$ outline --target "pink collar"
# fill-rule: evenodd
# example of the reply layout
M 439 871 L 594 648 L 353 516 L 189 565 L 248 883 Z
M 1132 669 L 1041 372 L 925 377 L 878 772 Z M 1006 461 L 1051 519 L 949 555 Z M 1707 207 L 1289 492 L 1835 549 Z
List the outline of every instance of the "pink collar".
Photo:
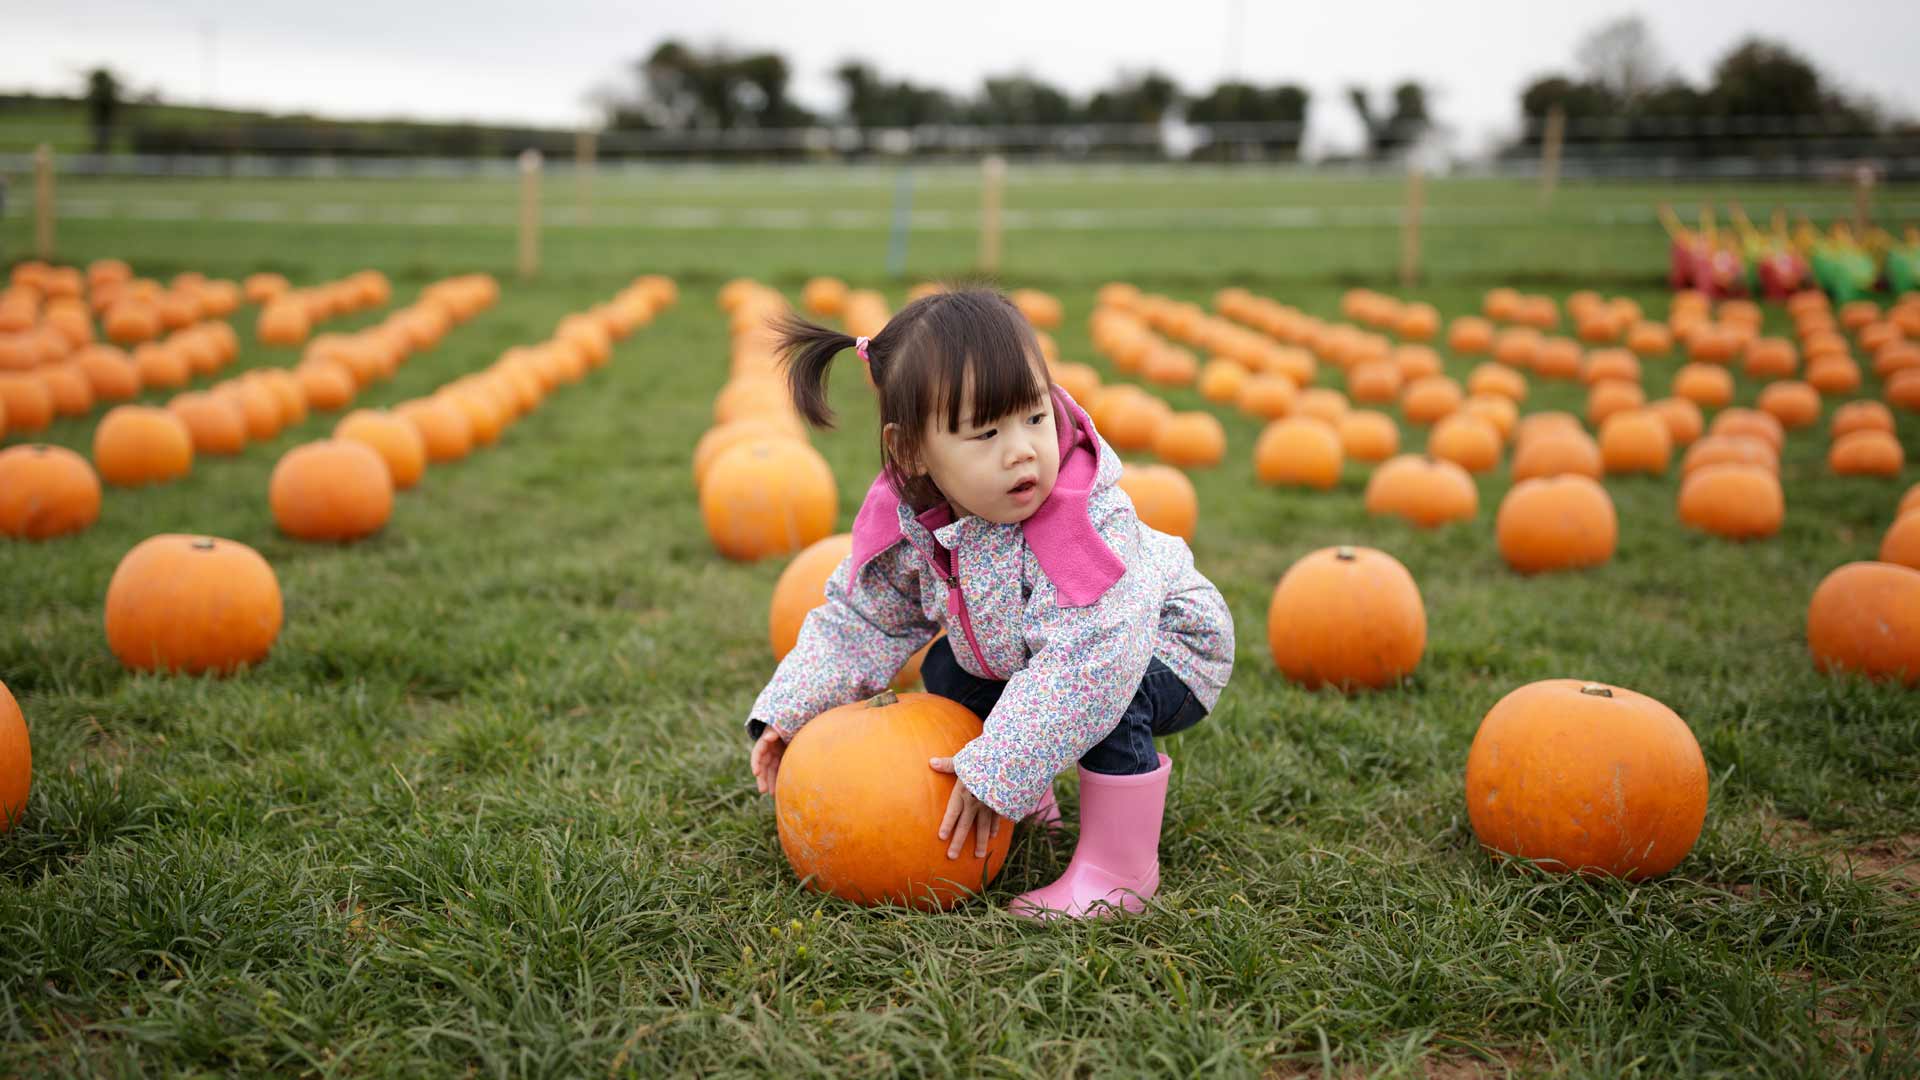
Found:
M 1127 571 L 1124 563 L 1101 538 L 1091 522 L 1088 508 L 1100 468 L 1100 444 L 1089 416 L 1061 387 L 1053 388 L 1053 400 L 1064 422 L 1058 425 L 1061 462 L 1057 481 L 1045 502 L 1021 526 L 1025 540 L 1055 588 L 1062 607 L 1084 607 L 1097 602 Z M 853 524 L 852 569 L 847 583 L 850 591 L 868 562 L 903 539 L 899 499 L 883 472 L 871 485 Z M 917 521 L 930 531 L 953 521 L 951 507 L 943 503 L 918 515 Z

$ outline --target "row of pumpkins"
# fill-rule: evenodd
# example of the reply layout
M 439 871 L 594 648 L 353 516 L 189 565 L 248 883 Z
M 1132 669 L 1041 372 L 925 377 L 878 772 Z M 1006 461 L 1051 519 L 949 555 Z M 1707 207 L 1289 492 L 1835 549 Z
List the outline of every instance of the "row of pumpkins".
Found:
M 195 454 L 231 454 L 305 420 L 309 411 L 338 411 L 373 380 L 386 378 L 417 348 L 435 345 L 453 324 L 469 319 L 495 302 L 499 287 L 486 275 L 467 275 L 431 284 L 416 302 L 367 332 L 314 341 L 296 370 L 257 369 L 209 393 L 179 394 L 164 408 L 121 405 L 94 430 L 94 464 L 65 449 L 32 444 L 0 453 L 0 534 L 39 540 L 87 528 L 99 515 L 102 482 L 129 487 L 175 480 L 190 471 Z M 607 304 L 561 318 L 551 341 L 507 350 L 488 370 L 454 379 L 430 394 L 385 410 L 358 409 L 337 422 L 332 438 L 294 448 L 283 456 L 270 479 L 269 502 L 281 531 L 302 539 L 348 541 L 376 533 L 390 517 L 395 491 L 415 487 L 429 464 L 452 462 L 496 441 L 504 428 L 529 412 L 553 389 L 608 361 L 614 340 L 623 339 L 678 296 L 670 279 L 651 275 L 637 280 Z
M 243 294 L 240 285 L 194 272 L 179 273 L 165 290 L 153 279 L 135 278 L 125 261 L 104 258 L 89 265 L 83 278 L 78 269 L 31 262 L 16 265 L 7 289 L 0 293 L 0 433 L 32 434 L 47 428 L 56 417 L 83 417 L 103 403 L 131 400 L 145 390 L 182 388 L 196 377 L 215 375 L 238 356 L 240 339 L 224 318 L 235 310 Z M 385 276 L 371 270 L 293 294 L 315 305 L 314 320 L 387 303 L 391 290 Z M 247 299 L 287 293 L 286 279 L 270 274 L 263 290 L 256 275 L 248 280 Z M 104 315 L 100 331 L 114 343 L 98 341 L 90 308 Z M 140 325 L 129 330 L 125 315 L 129 309 L 141 313 Z
M 1318 366 L 1305 347 L 1247 339 L 1244 331 L 1188 306 L 1112 284 L 1092 320 L 1095 344 L 1125 372 L 1178 347 L 1158 337 L 1148 322 L 1216 352 L 1201 381 L 1202 395 L 1271 420 L 1254 448 L 1256 471 L 1263 482 L 1329 489 L 1338 482 L 1344 460 L 1387 461 L 1368 482 L 1367 507 L 1375 513 L 1397 513 L 1426 526 L 1475 516 L 1479 497 L 1469 475 L 1497 467 L 1506 440 L 1513 441 L 1512 474 L 1517 482 L 1553 476 L 1667 472 L 1675 446 L 1687 446 L 1678 509 L 1683 523 L 1735 540 L 1773 535 L 1784 517 L 1778 459 L 1787 428 L 1817 419 L 1820 406 L 1783 408 L 1781 397 L 1762 396 L 1763 409 L 1726 408 L 1707 430 L 1699 405 L 1682 395 L 1636 409 L 1639 368 L 1634 359 L 1594 355 L 1582 373 L 1596 388 L 1587 413 L 1600 430 L 1597 443 L 1570 413 L 1518 414 L 1528 390 L 1525 375 L 1498 363 L 1482 364 L 1469 379 L 1469 398 L 1438 371 L 1438 357 L 1424 345 L 1401 346 L 1397 362 L 1425 372 L 1401 399 L 1408 421 L 1433 424 L 1425 458 L 1398 454 L 1399 429 L 1385 412 L 1351 408 L 1347 396 L 1330 387 L 1301 388 L 1296 379 L 1312 377 Z M 1104 386 L 1088 371 L 1081 394 L 1101 431 L 1121 449 L 1148 449 L 1183 469 L 1214 464 L 1224 452 L 1224 430 L 1205 413 L 1176 413 L 1149 391 L 1134 385 Z M 1587 541 L 1564 550 L 1565 565 L 1589 565 L 1612 552 L 1612 506 L 1599 485 L 1559 484 L 1553 497 L 1523 482 L 1502 506 L 1503 553 L 1521 570 L 1551 569 L 1555 563 L 1516 538 L 1538 534 L 1520 523 L 1577 505 Z M 1877 401 L 1856 401 L 1834 411 L 1829 466 L 1836 474 L 1897 475 L 1905 461 L 1891 411 Z M 1220 309 L 1321 345 L 1328 360 L 1342 367 L 1355 398 L 1368 401 L 1364 364 L 1342 351 L 1340 330 L 1239 290 L 1226 290 L 1216 299 Z M 1196 507 L 1190 484 L 1167 468 L 1148 467 L 1128 486 L 1137 506 L 1154 527 L 1190 538 Z M 1910 564 L 1918 559 L 1907 527 L 1896 523 L 1885 541 L 1882 559 Z M 1081 377 L 1080 365 L 1063 365 L 1055 374 Z
M 430 462 L 450 461 L 488 444 L 560 386 L 608 362 L 613 342 L 623 339 L 678 299 L 672 279 L 650 274 L 636 280 L 607 303 L 563 318 L 553 339 L 534 347 L 512 349 L 487 370 L 453 380 L 425 400 L 433 409 L 405 412 L 356 411 L 340 421 L 332 438 L 295 447 L 282 457 L 270 478 L 269 501 L 281 531 L 302 539 L 352 540 L 378 530 L 390 514 L 394 490 L 414 487 Z M 136 671 L 226 675 L 266 659 L 283 627 L 283 598 L 276 573 L 256 550 L 235 540 L 164 533 L 139 543 L 122 558 L 108 584 L 103 619 L 109 648 L 121 663 Z M 84 458 L 62 448 L 31 444 L 0 451 L 0 534 L 43 540 L 84 528 L 98 517 L 100 482 Z M 26 726 L 14 698 L 0 683 L 0 829 L 10 828 L 25 805 L 31 777 L 31 753 Z M 492 282 L 467 277 L 429 290 L 439 303 L 458 293 L 462 310 L 477 311 L 492 303 Z

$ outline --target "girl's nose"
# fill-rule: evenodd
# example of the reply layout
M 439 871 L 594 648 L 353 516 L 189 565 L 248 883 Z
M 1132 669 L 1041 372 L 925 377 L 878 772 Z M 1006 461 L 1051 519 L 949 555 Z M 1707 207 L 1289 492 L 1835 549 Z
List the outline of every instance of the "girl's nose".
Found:
M 1033 438 L 1023 433 L 1008 441 L 1007 463 L 1009 467 L 1026 463 L 1037 456 L 1037 448 Z

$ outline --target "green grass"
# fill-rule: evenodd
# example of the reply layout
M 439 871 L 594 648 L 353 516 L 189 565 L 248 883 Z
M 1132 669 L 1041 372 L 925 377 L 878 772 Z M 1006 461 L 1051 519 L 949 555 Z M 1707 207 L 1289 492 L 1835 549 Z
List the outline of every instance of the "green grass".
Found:
M 769 673 L 764 610 L 779 563 L 739 566 L 714 557 L 700 527 L 687 461 L 724 374 L 726 337 L 714 292 L 729 276 L 754 275 L 795 293 L 814 268 L 879 286 L 883 233 L 556 229 L 538 283 L 513 283 L 508 230 L 86 221 L 62 223 L 63 255 L 130 257 L 143 272 L 284 270 L 304 282 L 378 265 L 406 299 L 432 277 L 479 268 L 502 274 L 503 299 L 364 399 L 389 404 L 479 366 L 649 269 L 677 275 L 683 302 L 621 346 L 612 365 L 554 396 L 491 451 L 431 471 L 379 537 L 347 548 L 296 543 L 274 533 L 264 490 L 278 453 L 328 429 L 323 417 L 157 491 L 111 491 L 93 530 L 52 544 L 0 544 L 0 673 L 28 714 L 38 769 L 26 819 L 0 842 L 0 1073 L 419 1075 L 1010 1075 L 1519 1072 L 1573 1075 L 1913 1075 L 1920 1070 L 1920 920 L 1912 878 L 1868 873 L 1920 830 L 1920 708 L 1913 693 L 1813 673 L 1803 641 L 1806 599 L 1832 566 L 1872 556 L 1905 483 L 1828 477 L 1823 428 L 1792 434 L 1782 467 L 1790 515 L 1776 540 L 1732 546 L 1682 530 L 1673 513 L 1676 478 L 1610 480 L 1622 527 L 1617 558 L 1593 571 L 1521 579 L 1500 563 L 1490 534 L 1506 473 L 1484 476 L 1477 520 L 1433 533 L 1365 516 L 1359 467 L 1328 495 L 1259 488 L 1252 480 L 1253 422 L 1228 413 L 1229 461 L 1195 477 L 1203 508 L 1195 560 L 1228 597 L 1240 634 L 1239 666 L 1216 714 L 1164 746 L 1175 761 L 1157 914 L 1113 923 L 1036 927 L 1003 913 L 1008 898 L 1059 873 L 1072 846 L 1023 831 L 987 899 L 946 916 L 850 908 L 801 888 L 747 771 L 742 716 Z M 1465 823 L 1462 766 L 1479 717 L 1515 685 L 1561 676 L 1605 680 L 1657 696 L 1688 720 L 1713 776 L 1706 832 L 1673 876 L 1641 885 L 1569 881 L 1495 868 Z M 1096 363 L 1084 327 L 1095 287 L 1117 277 L 1192 300 L 1236 282 L 1329 316 L 1349 279 L 1386 287 L 1398 240 L 1387 230 L 1012 233 L 1006 281 L 1054 288 L 1067 306 L 1064 355 Z M 99 620 L 107 579 L 125 550 L 156 531 L 207 531 L 254 545 L 275 566 L 287 600 L 287 628 L 265 665 L 225 682 L 127 675 L 107 652 Z M 1276 676 L 1264 645 L 1267 596 L 1295 557 L 1339 541 L 1393 552 L 1420 581 L 1431 623 L 1427 656 L 1403 689 L 1353 697 L 1303 692 Z M 1592 279 L 1662 311 L 1658 230 L 1578 224 L 1639 190 L 1571 188 L 1553 221 L 1429 238 L 1431 284 L 1413 293 L 1457 314 L 1495 281 L 1563 291 Z M 872 471 L 871 406 L 844 370 L 835 389 L 845 428 L 816 440 L 839 476 L 844 528 Z M 914 276 L 966 270 L 974 237 L 959 229 L 915 238 Z M 1391 185 L 1278 187 L 1274 200 L 1393 200 Z M 1164 205 L 1174 192 L 1115 184 L 1061 205 Z M 1511 199 L 1522 189 L 1437 185 L 1435 202 Z M 1576 407 L 1572 387 L 1546 385 L 1528 408 Z M 84 449 L 91 425 L 63 421 L 50 439 Z M 292 354 L 248 345 L 241 364 L 287 363 Z M 8 218 L 0 242 L 17 253 L 29 226 Z M 1908 456 L 1920 455 L 1920 421 L 1901 417 Z M 1674 362 L 1649 364 L 1648 388 L 1663 391 Z M 792 205 L 793 191 L 767 184 L 766 204 Z M 1725 199 L 1717 188 L 1646 194 Z

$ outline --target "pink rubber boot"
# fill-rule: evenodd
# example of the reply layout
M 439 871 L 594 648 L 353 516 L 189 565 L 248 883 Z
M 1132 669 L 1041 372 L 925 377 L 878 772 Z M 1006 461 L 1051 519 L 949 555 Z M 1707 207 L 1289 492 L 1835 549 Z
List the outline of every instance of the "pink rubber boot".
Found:
M 1151 773 L 1123 776 L 1093 773 L 1081 767 L 1081 829 L 1078 843 L 1063 877 L 1053 883 L 1017 896 L 1008 907 L 1013 913 L 1030 918 L 1096 917 L 1144 910 L 1145 902 L 1157 892 L 1159 877 L 1157 855 L 1170 770 L 1170 758 L 1159 753 L 1159 767 Z
M 1050 785 L 1036 807 L 1024 820 L 1041 827 L 1046 835 L 1050 837 L 1057 835 L 1063 828 L 1061 814 L 1055 801 Z

